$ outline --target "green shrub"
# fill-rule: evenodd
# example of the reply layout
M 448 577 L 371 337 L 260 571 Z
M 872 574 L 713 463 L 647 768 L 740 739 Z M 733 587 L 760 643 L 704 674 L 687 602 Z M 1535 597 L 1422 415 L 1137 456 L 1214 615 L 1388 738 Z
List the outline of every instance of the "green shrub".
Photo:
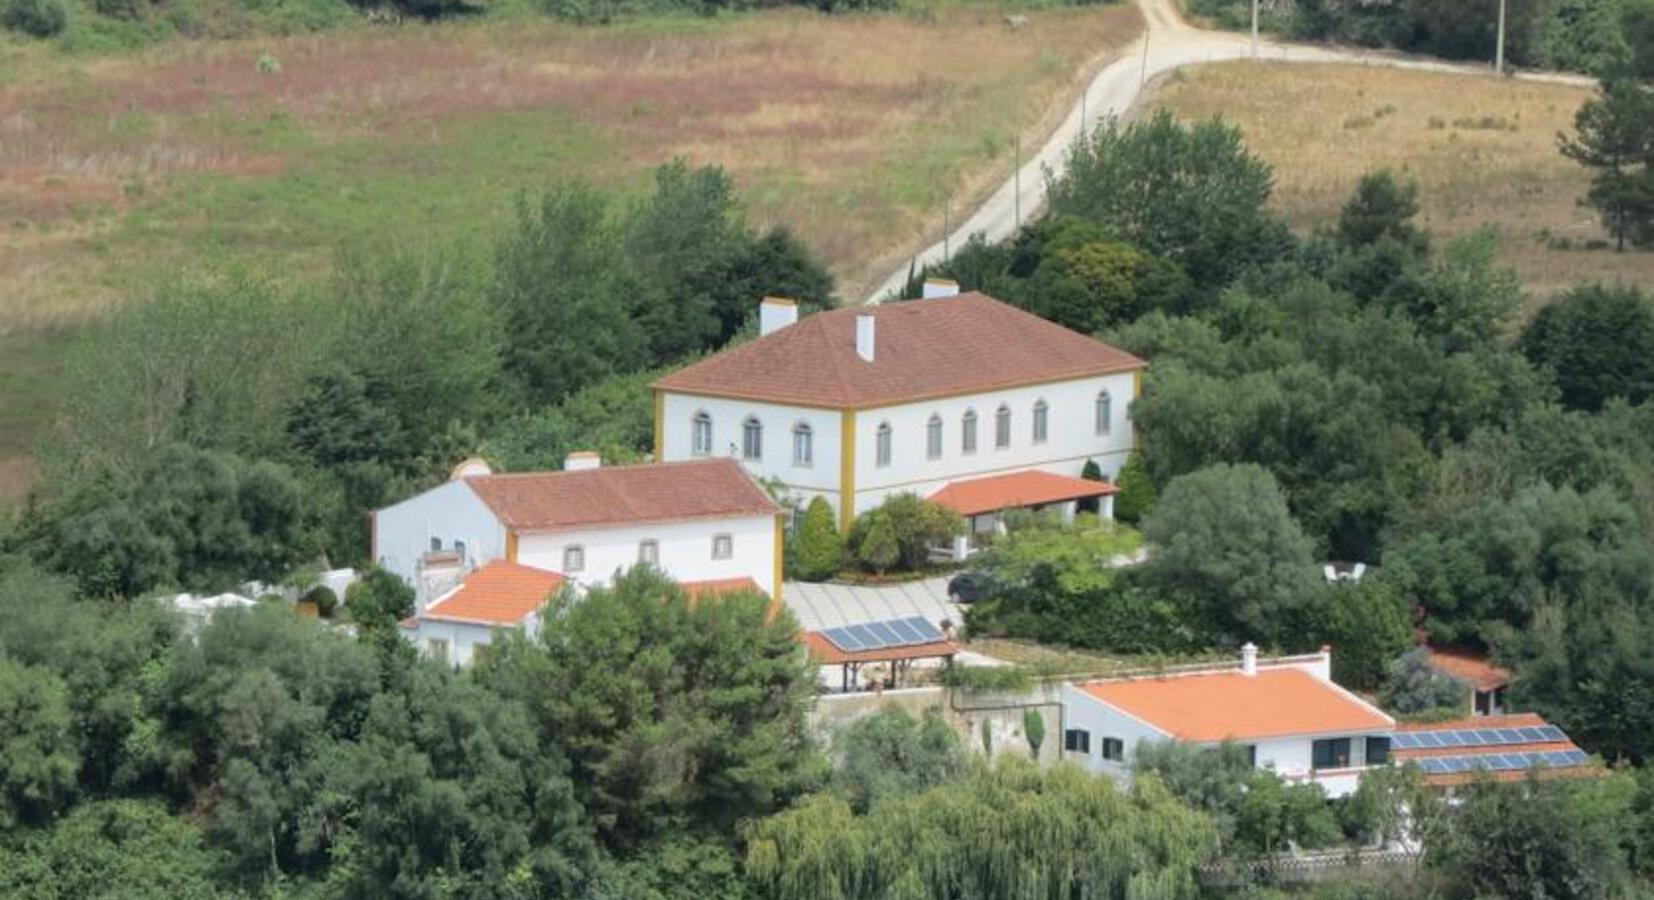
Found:
M 978 666 L 952 665 L 942 669 L 941 680 L 945 687 L 983 692 L 1013 692 L 1026 690 L 1033 684 L 1033 676 L 1029 669 L 1018 666 Z
M 8 28 L 41 38 L 52 37 L 62 32 L 68 23 L 68 12 L 63 0 L 9 0 L 0 11 L 0 23 Z
M 900 560 L 900 550 L 890 520 L 884 517 L 874 518 L 859 543 L 857 553 L 858 559 L 865 565 L 881 575 Z
M 1024 711 L 1024 733 L 1033 757 L 1037 759 L 1045 737 L 1045 725 L 1043 717 L 1037 709 L 1029 708 Z
M 1158 497 L 1140 452 L 1133 452 L 1118 474 L 1116 483 L 1119 490 L 1115 497 L 1114 508 L 1114 517 L 1116 521 L 1135 524 L 1154 509 Z
M 319 615 L 324 618 L 331 618 L 338 604 L 338 599 L 336 593 L 325 585 L 317 585 L 304 594 L 301 598 L 301 602 L 309 602 L 315 605 Z
M 806 581 L 820 581 L 837 573 L 844 563 L 844 540 L 838 529 L 832 508 L 824 498 L 817 496 L 807 507 L 803 521 L 794 539 L 796 548 L 793 558 L 795 575 Z
M 111 18 L 132 21 L 144 18 L 150 7 L 148 0 L 94 0 L 93 7 L 100 14 Z
M 964 519 L 946 508 L 908 492 L 888 496 L 882 504 L 858 517 L 850 535 L 850 542 L 863 562 L 873 568 L 878 569 L 868 558 L 864 547 L 877 523 L 884 522 L 897 548 L 897 556 L 887 565 L 898 565 L 907 570 L 916 570 L 926 563 L 931 546 L 944 546 L 964 530 Z

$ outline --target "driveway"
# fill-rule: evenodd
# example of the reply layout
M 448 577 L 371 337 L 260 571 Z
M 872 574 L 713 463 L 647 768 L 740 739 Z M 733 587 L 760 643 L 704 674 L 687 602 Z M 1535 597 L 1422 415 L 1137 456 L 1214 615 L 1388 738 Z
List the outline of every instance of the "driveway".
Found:
M 1147 28 L 1134 50 L 1101 70 L 1039 152 L 1023 163 L 1019 178 L 1009 178 L 950 235 L 947 245 L 939 241 L 916 254 L 917 268 L 943 261 L 945 246 L 962 247 L 971 235 L 982 233 L 991 244 L 1010 236 L 1016 229 L 1017 185 L 1020 180 L 1020 207 L 1025 221 L 1042 209 L 1045 198 L 1045 172 L 1061 173 L 1069 149 L 1083 132 L 1105 117 L 1123 115 L 1139 100 L 1149 79 L 1188 65 L 1244 59 L 1252 56 L 1253 46 L 1249 35 L 1200 29 L 1185 21 L 1175 7 L 1175 0 L 1134 0 L 1143 12 Z M 1346 63 L 1490 77 L 1490 64 L 1468 65 L 1390 53 L 1260 39 L 1257 58 L 1266 61 L 1296 63 Z M 877 285 L 863 303 L 875 304 L 904 287 L 909 271 L 906 261 Z M 1582 85 L 1595 84 L 1590 78 L 1552 73 L 1526 73 L 1513 76 L 1525 80 Z

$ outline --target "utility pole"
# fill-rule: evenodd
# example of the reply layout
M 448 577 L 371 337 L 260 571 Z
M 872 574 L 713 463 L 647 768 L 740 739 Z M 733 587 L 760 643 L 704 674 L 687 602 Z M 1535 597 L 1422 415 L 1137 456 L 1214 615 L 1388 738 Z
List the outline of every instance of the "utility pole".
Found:
M 1260 0 L 1252 0 L 1251 9 L 1251 55 L 1254 60 L 1258 59 L 1259 53 L 1259 12 Z
M 1014 138 L 1014 168 L 1013 172 L 1014 190 L 1014 228 L 1020 228 L 1020 133 Z
M 1499 4 L 1495 67 L 1496 75 L 1502 76 L 1504 72 L 1504 53 L 1506 22 L 1506 0 L 1500 0 Z
M 1140 88 L 1146 85 L 1146 71 L 1148 55 L 1150 32 L 1145 29 L 1143 37 L 1143 52 L 1140 73 Z
M 951 191 L 945 194 L 944 203 L 944 233 L 943 237 L 944 253 L 943 260 L 944 266 L 949 260 L 951 255 L 950 250 L 951 228 Z

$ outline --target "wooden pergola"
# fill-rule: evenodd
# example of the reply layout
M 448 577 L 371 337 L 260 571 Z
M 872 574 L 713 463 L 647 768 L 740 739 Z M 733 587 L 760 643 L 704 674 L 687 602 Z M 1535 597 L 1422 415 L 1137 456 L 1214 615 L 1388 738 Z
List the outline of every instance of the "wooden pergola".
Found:
M 804 632 L 803 639 L 812 661 L 821 666 L 836 665 L 841 666 L 841 690 L 848 692 L 859 677 L 863 665 L 889 662 L 892 668 L 892 686 L 900 686 L 915 661 L 926 659 L 944 659 L 950 662 L 961 649 L 955 641 L 947 640 L 861 651 L 846 651 L 836 646 L 820 632 Z

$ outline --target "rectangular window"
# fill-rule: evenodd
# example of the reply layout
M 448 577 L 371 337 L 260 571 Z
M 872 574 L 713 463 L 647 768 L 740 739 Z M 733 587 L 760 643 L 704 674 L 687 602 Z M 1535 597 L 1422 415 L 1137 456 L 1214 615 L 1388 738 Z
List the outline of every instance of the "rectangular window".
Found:
M 962 442 L 961 447 L 962 453 L 967 455 L 975 453 L 977 448 L 977 418 L 974 412 L 968 412 L 962 422 Z
M 1119 762 L 1123 762 L 1124 758 L 1123 739 L 1104 737 L 1101 743 L 1101 753 L 1104 760 Z
M 997 449 L 1004 449 L 1010 447 L 1011 435 L 1011 415 L 1008 409 L 1001 409 L 996 415 L 995 444 Z
M 795 466 L 804 467 L 810 467 L 813 462 L 813 433 L 809 428 L 800 427 L 793 430 L 793 462 Z
M 1090 749 L 1090 732 L 1082 729 L 1067 729 L 1064 735 L 1064 751 L 1075 752 L 1089 755 Z
M 743 424 L 743 458 L 750 460 L 758 460 L 762 458 L 762 427 L 760 423 L 752 418 Z
M 574 573 L 583 571 L 585 559 L 583 547 L 578 544 L 565 547 L 563 554 L 563 573 Z
M 1312 751 L 1312 766 L 1316 770 L 1347 768 L 1350 764 L 1351 740 L 1346 738 L 1314 740 Z
M 466 546 L 464 542 L 456 539 L 453 546 L 454 551 L 458 557 L 462 562 L 466 561 Z
M 1033 421 L 1032 436 L 1033 442 L 1037 444 L 1046 442 L 1048 438 L 1048 408 L 1044 403 L 1036 405 L 1033 414 Z
M 1367 737 L 1365 744 L 1365 764 L 1371 766 L 1388 764 L 1391 744 L 1390 738 L 1386 737 Z
M 1247 754 L 1247 765 L 1252 768 L 1257 768 L 1257 745 L 1245 745 L 1245 749 Z
M 892 454 L 892 434 L 888 426 L 881 426 L 876 435 L 876 465 L 880 467 L 890 466 Z
M 654 566 L 659 566 L 659 546 L 656 540 L 646 540 L 639 543 L 638 563 Z
M 438 552 L 442 549 L 442 545 L 440 537 L 432 537 L 430 540 L 430 550 L 434 552 Z
M 733 557 L 733 537 L 728 534 L 720 534 L 713 537 L 712 548 L 712 560 L 727 560 Z
M 710 417 L 702 415 L 697 417 L 693 420 L 692 435 L 692 454 L 699 456 L 711 455 L 712 450 L 712 423 Z
M 447 640 L 432 638 L 427 640 L 427 655 L 431 658 L 440 662 L 448 662 L 449 644 Z
M 927 459 L 934 460 L 941 458 L 943 450 L 943 422 L 937 418 L 931 420 L 927 426 Z

